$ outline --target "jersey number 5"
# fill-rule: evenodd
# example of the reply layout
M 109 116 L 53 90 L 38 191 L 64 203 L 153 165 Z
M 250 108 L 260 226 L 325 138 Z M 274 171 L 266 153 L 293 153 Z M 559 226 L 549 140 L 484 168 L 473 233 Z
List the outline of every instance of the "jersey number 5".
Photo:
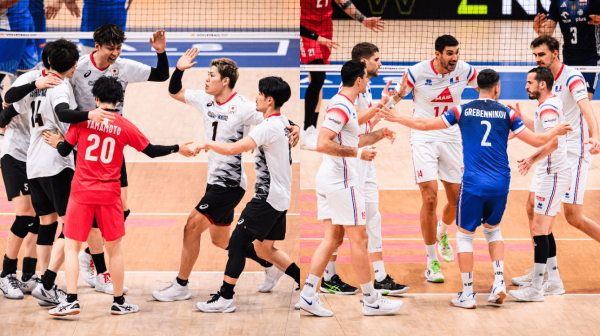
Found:
M 44 126 L 43 118 L 39 112 L 40 104 L 41 106 L 41 101 L 37 101 L 37 110 L 36 107 L 36 101 L 32 101 L 31 104 L 31 108 L 32 112 L 31 117 L 32 127 L 35 128 L 37 123 L 38 127 L 40 127 Z
M 107 164 L 111 162 L 113 158 L 115 146 L 115 139 L 111 137 L 106 137 L 103 141 L 100 156 L 100 161 L 105 164 Z M 90 134 L 88 137 L 88 141 L 93 141 L 93 143 L 87 147 L 86 151 L 85 160 L 97 162 L 98 158 L 97 156 L 92 155 L 92 151 L 98 148 L 100 144 L 100 139 L 99 135 L 95 134 Z

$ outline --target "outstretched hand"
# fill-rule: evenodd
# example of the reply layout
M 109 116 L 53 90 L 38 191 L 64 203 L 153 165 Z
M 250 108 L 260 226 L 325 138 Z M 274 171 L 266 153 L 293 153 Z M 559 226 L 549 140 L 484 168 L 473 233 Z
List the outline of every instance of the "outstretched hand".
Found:
M 532 166 L 532 162 L 528 159 L 522 159 L 518 161 L 516 161 L 520 164 L 518 165 L 519 171 L 519 173 L 524 176 L 526 175 L 531 168 Z
M 192 68 L 195 64 L 196 66 L 197 62 L 193 62 L 196 57 L 198 56 L 199 52 L 197 48 L 191 48 L 193 49 L 188 49 L 185 54 L 181 56 L 177 63 L 176 67 L 180 70 L 183 71 Z
M 165 51 L 166 47 L 166 43 L 165 30 L 157 30 L 153 35 L 153 36 L 149 41 L 152 46 L 156 51 L 158 53 L 162 53 Z
M 179 149 L 178 153 L 186 157 L 191 157 L 196 156 L 196 155 L 195 151 L 190 148 L 189 145 L 193 143 L 191 140 L 190 142 L 186 142 L 179 144 Z
M 381 21 L 381 17 L 372 17 L 370 18 L 365 18 L 362 23 L 365 27 L 371 30 L 376 33 L 384 31 L 385 27 L 385 22 Z

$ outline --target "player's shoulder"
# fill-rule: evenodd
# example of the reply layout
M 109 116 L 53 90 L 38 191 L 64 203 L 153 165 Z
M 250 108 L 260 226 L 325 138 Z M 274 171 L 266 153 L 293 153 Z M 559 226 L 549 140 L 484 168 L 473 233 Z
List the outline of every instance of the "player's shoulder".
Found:
M 354 106 L 354 102 L 352 102 L 349 98 L 344 95 L 340 93 L 338 93 L 331 99 L 328 105 L 328 110 L 333 109 L 339 109 L 345 112 L 346 113 L 350 113 L 350 109 L 355 107 Z
M 544 110 L 545 109 L 553 109 L 558 110 L 562 109 L 562 102 L 559 97 L 555 96 L 557 95 L 552 95 L 552 96 L 548 98 L 540 105 L 540 109 Z
M 19 86 L 30 83 L 33 81 L 37 80 L 38 78 L 42 77 L 42 70 L 32 70 L 27 72 L 16 78 L 15 83 L 14 81 L 13 86 Z
M 572 81 L 578 77 L 582 79 L 583 79 L 583 76 L 581 72 L 575 68 L 564 64 L 563 67 L 564 77 L 568 83 Z
M 413 81 L 416 81 L 416 77 L 423 74 L 428 75 L 435 75 L 433 65 L 434 58 L 430 60 L 426 60 L 418 63 L 408 68 L 408 71 L 409 75 Z
M 91 56 L 93 54 L 87 54 L 80 56 L 80 57 L 78 61 L 78 67 L 82 65 L 85 65 L 91 63 Z
M 252 113 L 256 112 L 256 103 L 251 101 L 239 93 L 235 93 L 229 101 L 224 104 L 229 104 L 229 112 L 233 113 L 237 112 L 233 110 L 239 110 L 246 113 Z

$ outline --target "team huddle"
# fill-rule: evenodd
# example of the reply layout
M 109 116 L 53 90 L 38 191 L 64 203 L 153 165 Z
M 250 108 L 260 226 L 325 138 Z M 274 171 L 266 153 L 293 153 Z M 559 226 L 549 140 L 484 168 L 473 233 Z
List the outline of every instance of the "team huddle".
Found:
M 14 203 L 17 215 L 10 232 L 0 280 L 0 288 L 7 299 L 21 299 L 30 292 L 41 306 L 50 306 L 49 314 L 56 316 L 77 315 L 81 310 L 77 294 L 77 281 L 80 270 L 85 281 L 97 291 L 114 296 L 110 312 L 114 315 L 136 313 L 139 307 L 125 299 L 124 270 L 122 239 L 125 235 L 125 222 L 130 212 L 127 200 L 128 181 L 123 150 L 127 145 L 152 158 L 178 153 L 191 158 L 203 150 L 208 152 L 208 182 L 205 195 L 187 219 L 179 274 L 169 287 L 151 293 L 157 301 L 189 300 L 188 280 L 199 253 L 201 233 L 208 229 L 214 245 L 228 251 L 229 257 L 222 288 L 210 300 L 196 304 L 201 312 L 234 312 L 233 291 L 248 257 L 265 268 L 265 280 L 258 291 L 269 292 L 284 273 L 300 284 L 300 270 L 287 254 L 273 246 L 274 242 L 286 239 L 286 215 L 291 199 L 292 170 L 291 147 L 297 144 L 300 128 L 281 114 L 281 108 L 291 95 L 290 86 L 279 77 L 264 77 L 259 82 L 255 103 L 233 91 L 239 76 L 237 63 L 224 57 L 211 62 L 204 91 L 181 88 L 183 72 L 196 64 L 197 49 L 188 50 L 181 58 L 169 84 L 169 94 L 176 100 L 195 107 L 202 114 L 206 142 L 191 149 L 190 141 L 168 146 L 155 145 L 132 123 L 122 116 L 126 89 L 129 84 L 148 81 L 163 82 L 170 78 L 164 30 L 155 31 L 150 43 L 157 53 L 157 67 L 118 57 L 126 35 L 116 24 L 105 24 L 94 31 L 95 51 L 81 57 L 75 43 L 62 39 L 47 43 L 41 53 L 44 69 L 29 71 L 18 77 L 6 93 L 0 118 L 0 127 L 5 135 L 1 156 L 1 167 L 8 198 Z M 246 206 L 233 233 L 229 229 L 234 217 L 234 210 L 248 189 L 241 153 L 257 149 L 255 162 L 256 178 L 254 197 Z M 22 277 L 17 279 L 17 255 L 23 242 L 26 248 Z M 57 271 L 65 263 L 66 293 L 55 284 Z M 38 261 L 43 273 L 41 279 L 34 275 Z M 57 240 L 58 216 L 64 225 Z M 104 258 L 104 248 L 111 258 L 108 268 Z M 88 248 L 81 250 L 81 242 L 87 242 Z
M 600 153 L 598 126 L 591 106 L 585 79 L 579 71 L 564 64 L 558 59 L 559 42 L 551 36 L 541 36 L 532 41 L 531 46 L 538 67 L 529 70 L 525 85 L 529 98 L 539 102 L 533 121 L 522 114 L 519 107 L 504 106 L 498 102 L 501 90 L 500 76 L 495 70 L 487 69 L 477 72 L 475 68 L 459 59 L 459 42 L 448 34 L 435 39 L 435 58 L 410 66 L 394 90 L 389 90 L 392 81 L 387 83 L 380 102 L 372 104 L 369 78 L 377 77 L 380 65 L 379 49 L 371 43 L 359 43 L 353 48 L 352 57 L 341 69 L 342 85 L 339 92 L 329 102 L 324 121 L 318 135 L 316 150 L 323 153 L 323 160 L 316 177 L 318 217 L 325 225 L 325 237 L 314 253 L 307 278 L 296 307 L 318 316 L 333 316 L 333 312 L 323 308 L 317 293 L 319 283 L 321 292 L 335 294 L 356 294 L 358 289 L 342 281 L 335 271 L 335 255 L 345 236 L 349 237 L 353 267 L 363 293 L 362 310 L 364 315 L 386 315 L 398 311 L 403 306 L 402 300 L 389 300 L 383 296 L 400 294 L 409 291 L 408 286 L 397 284 L 385 271 L 382 259 L 381 216 L 378 211 L 377 181 L 373 163 L 377 153 L 370 146 L 385 138 L 394 142 L 396 133 L 384 127 L 372 132 L 375 124 L 382 121 L 395 122 L 410 128 L 410 140 L 415 179 L 422 196 L 420 223 L 428 260 L 424 275 L 428 282 L 441 283 L 445 280 L 437 254 L 446 262 L 454 261 L 454 251 L 448 240 L 448 229 L 455 220 L 458 227 L 456 244 L 463 289 L 451 302 L 452 307 L 477 308 L 473 288 L 473 242 L 476 229 L 480 226 L 487 241 L 495 275 L 488 302 L 501 305 L 508 294 L 520 301 L 543 301 L 545 295 L 558 295 L 566 293 L 558 271 L 552 224 L 563 202 L 567 222 L 599 241 L 595 232 L 600 226 L 583 215 L 582 208 L 586 179 L 592 155 Z M 534 154 L 519 161 L 519 172 L 524 175 L 536 164 L 526 208 L 534 249 L 534 265 L 525 276 L 510 279 L 519 289 L 507 291 L 504 279 L 504 246 L 500 225 L 509 194 L 510 172 L 507 150 L 508 141 L 515 137 L 538 149 Z M 442 181 L 448 201 L 438 223 L 436 215 L 438 178 Z M 414 104 L 412 115 L 402 115 L 398 103 L 412 91 Z M 461 106 L 461 96 L 467 84 L 479 92 L 479 98 Z M 369 252 L 373 263 L 375 282 L 371 282 Z

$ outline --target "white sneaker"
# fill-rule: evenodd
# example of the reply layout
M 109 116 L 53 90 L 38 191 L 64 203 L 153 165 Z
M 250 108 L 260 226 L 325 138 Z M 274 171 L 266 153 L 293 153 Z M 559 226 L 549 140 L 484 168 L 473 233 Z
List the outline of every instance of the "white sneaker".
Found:
M 527 271 L 528 272 L 526 275 L 519 277 L 515 277 L 511 279 L 511 281 L 514 285 L 521 286 L 528 284 L 526 283 L 531 283 L 531 282 L 533 278 L 533 268 L 532 268 Z M 548 273 L 546 270 L 544 277 L 545 282 L 548 278 Z
M 123 304 L 121 305 L 114 302 L 112 303 L 111 310 L 111 314 L 114 315 L 122 315 L 127 314 L 136 313 L 140 310 L 139 309 L 138 305 L 132 304 L 127 300 L 125 299 Z
M 114 291 L 113 284 L 112 280 L 108 271 L 106 271 L 106 272 L 98 274 L 96 278 L 95 285 L 95 289 L 97 292 L 106 293 L 104 294 L 114 295 Z M 127 293 L 128 289 L 126 286 L 123 286 L 123 294 Z
M 300 303 L 300 309 L 301 309 L 314 315 L 322 317 L 330 317 L 335 314 L 331 311 L 327 310 L 323 307 L 318 294 L 311 298 L 304 296 L 301 292 L 300 297 L 299 305 Z
M 488 299 L 488 302 L 490 302 L 498 304 L 502 304 L 504 300 L 506 297 L 506 287 L 503 279 L 499 282 L 494 284 L 492 287 L 490 295 Z
M 458 294 L 458 298 L 455 298 L 451 300 L 451 306 L 462 308 L 471 309 L 475 309 L 477 306 L 475 297 L 477 293 L 472 293 L 466 296 L 461 295 L 464 293 L 460 292 Z
M 236 308 L 233 299 L 226 299 L 220 295 L 220 293 L 215 294 L 211 294 L 213 298 L 207 302 L 198 302 L 196 305 L 198 309 L 202 312 L 209 313 L 230 313 L 235 312 Z
M 527 283 L 527 284 L 520 286 L 518 290 L 512 290 L 507 293 L 520 301 L 539 302 L 544 301 L 544 296 L 543 289 L 537 289 L 533 286 L 532 282 Z
M 448 234 L 442 235 L 438 234 L 436 239 L 437 247 L 438 252 L 444 261 L 448 262 L 452 262 L 454 259 L 454 255 L 452 246 L 449 244 L 448 239 Z
M 300 301 L 298 301 L 294 306 L 295 310 L 299 310 L 301 309 L 300 306 Z
M 425 272 L 425 276 L 428 282 L 439 283 L 443 283 L 445 279 L 441 271 L 441 266 L 438 260 L 434 260 L 430 262 L 428 262 L 427 268 Z
M 50 305 L 57 305 L 61 303 L 66 301 L 67 296 L 65 292 L 59 289 L 55 283 L 49 291 L 45 289 L 42 283 L 39 283 L 36 287 L 32 292 L 32 296 L 39 300 L 47 302 Z
M 550 279 L 544 283 L 542 287 L 543 291 L 543 295 L 560 295 L 565 294 L 564 285 L 561 279 L 560 282 L 556 282 L 552 279 Z
M 152 296 L 157 300 L 163 302 L 170 302 L 175 301 L 186 300 L 190 298 L 192 294 L 188 287 L 188 285 L 184 286 L 179 285 L 176 279 L 174 279 L 169 286 L 165 288 L 160 290 L 156 290 L 152 292 Z
M 277 267 L 273 265 L 273 266 L 266 268 L 265 269 L 265 277 L 264 282 L 260 285 L 258 290 L 263 293 L 265 292 L 269 292 L 277 283 L 279 279 L 284 273 L 285 272 L 280 271 Z
M 37 301 L 39 305 L 39 306 L 44 307 L 52 306 L 56 306 L 57 304 L 50 302 L 42 300 L 37 300 Z
M 78 257 L 80 270 L 83 278 L 91 287 L 95 287 L 97 274 L 96 273 L 96 268 L 91 255 L 82 250 L 79 253 Z
M 80 306 L 78 300 L 77 300 L 72 303 L 66 302 L 67 301 L 62 302 L 54 308 L 50 309 L 48 312 L 50 315 L 57 316 L 78 315 L 80 312 Z
M 22 281 L 22 278 L 19 284 L 20 286 L 21 291 L 25 294 L 30 294 L 41 281 L 41 280 L 38 276 L 34 274 L 28 281 Z
M 20 281 L 16 278 L 16 274 L 7 274 L 4 278 L 0 278 L 0 289 L 3 293 L 6 298 L 11 299 L 23 299 L 24 297 L 23 293 L 20 288 Z
M 315 127 L 314 126 L 310 126 L 309 128 L 305 130 L 301 130 L 301 138 L 302 138 L 307 149 L 314 151 L 316 151 L 317 143 L 318 133 Z
M 364 304 L 363 305 L 362 311 L 365 316 L 386 315 L 391 314 L 401 309 L 403 305 L 403 301 L 399 300 L 390 300 L 384 297 L 381 293 L 377 292 L 377 300 L 372 304 L 368 304 L 365 299 L 360 301 Z

